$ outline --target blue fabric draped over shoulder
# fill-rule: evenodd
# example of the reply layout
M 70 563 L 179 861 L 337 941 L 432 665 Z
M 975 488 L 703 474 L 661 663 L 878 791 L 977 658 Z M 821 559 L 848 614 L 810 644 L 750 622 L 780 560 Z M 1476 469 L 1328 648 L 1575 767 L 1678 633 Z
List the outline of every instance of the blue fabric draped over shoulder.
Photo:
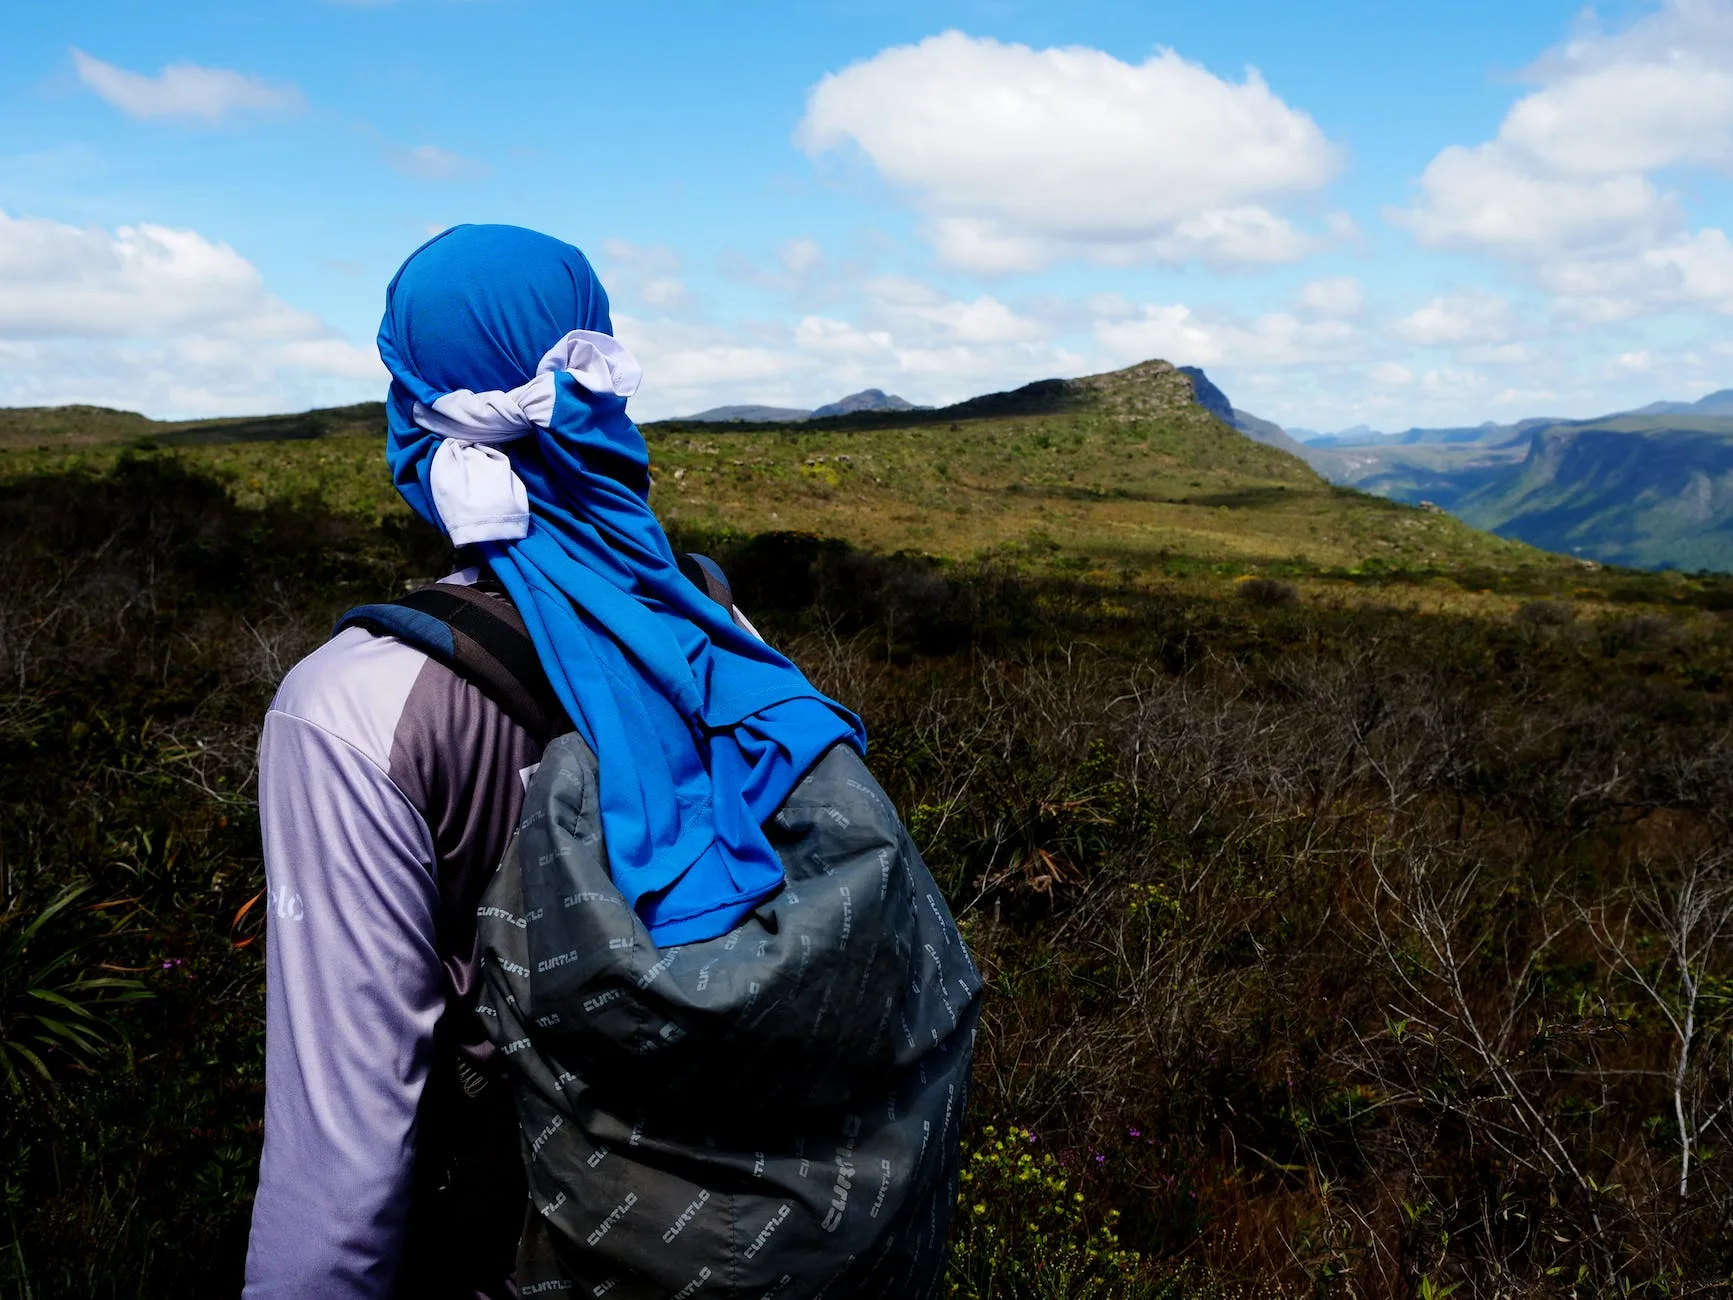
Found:
M 725 934 L 782 884 L 782 867 L 762 828 L 807 771 L 832 746 L 843 741 L 865 753 L 865 732 L 857 717 L 816 690 L 788 659 L 743 629 L 680 573 L 670 543 L 648 505 L 648 449 L 619 395 L 588 391 L 571 372 L 562 372 L 548 425 L 502 447 L 527 491 L 532 516 L 527 537 L 479 544 L 488 564 L 522 614 L 557 697 L 598 758 L 602 822 L 610 874 L 662 948 Z M 612 334 L 607 296 L 584 255 L 564 241 L 512 226 L 458 226 L 434 238 L 409 257 L 390 285 L 377 345 L 390 374 L 387 458 L 399 491 L 419 516 L 442 528 L 429 477 L 440 438 L 417 425 L 414 410 L 458 389 L 508 391 L 531 380 L 544 353 L 572 329 Z

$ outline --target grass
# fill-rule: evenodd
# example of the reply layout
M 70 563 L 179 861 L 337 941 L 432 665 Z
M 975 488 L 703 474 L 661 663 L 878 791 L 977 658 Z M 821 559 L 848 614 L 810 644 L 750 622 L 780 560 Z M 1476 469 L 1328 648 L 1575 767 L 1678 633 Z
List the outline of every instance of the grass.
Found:
M 910 550 L 958 560 L 1009 547 L 1095 575 L 1138 574 L 1196 565 L 1352 571 L 1368 564 L 1414 571 L 1567 565 L 1471 529 L 1447 516 L 1332 487 L 1293 456 L 1244 438 L 1191 403 L 1189 381 L 1162 363 L 1146 364 L 1019 400 L 981 400 L 944 411 L 850 417 L 797 425 L 746 426 L 667 423 L 646 428 L 652 454 L 654 507 L 670 525 L 705 532 L 805 531 L 883 552 Z M 107 442 L 77 434 L 81 417 L 42 413 L 36 423 L 62 429 L 55 437 L 0 431 L 18 447 L 0 467 L 0 475 L 111 466 L 126 448 L 180 442 L 189 462 L 224 474 L 244 504 L 311 497 L 342 513 L 378 518 L 404 512 L 380 463 L 377 407 L 169 427 L 121 443 L 116 412 L 93 423 Z M 284 434 L 305 427 L 322 431 L 316 439 Z M 279 440 L 255 440 L 272 428 Z
M 216 443 L 293 440 L 366 433 L 383 425 L 383 407 L 376 402 L 314 411 L 296 414 L 180 421 L 155 421 L 136 413 L 89 406 L 42 408 L 0 408 L 0 452 L 55 454 L 71 449 L 113 448 L 123 444 L 135 447 L 205 445 Z
M 895 798 L 959 916 L 989 982 L 954 1243 L 952 1295 L 1166 1300 L 1288 1296 L 1711 1295 L 1733 1283 L 1733 1127 L 1715 1104 L 1733 1092 L 1733 947 L 1710 924 L 1733 915 L 1733 581 L 1594 569 L 1471 536 L 1433 515 L 1326 490 L 1279 453 L 1241 447 L 1149 386 L 1129 381 L 1081 405 L 819 429 L 652 429 L 657 502 L 681 543 L 721 558 L 757 624 L 869 724 L 872 768 Z M 440 572 L 447 554 L 390 496 L 375 441 L 336 435 L 298 441 L 13 451 L 0 460 L 0 536 L 11 571 L 0 601 L 0 1038 L 29 1046 L 51 1078 L 21 1070 L 0 1104 L 0 1295 L 235 1295 L 259 1139 L 262 1087 L 259 866 L 251 782 L 257 723 L 277 680 L 346 607 Z M 34 988 L 82 989 L 75 1042 L 44 1031 Z M 1331 547 L 1302 563 L 1282 548 L 1298 518 L 1289 495 L 1316 506 Z M 1134 500 L 1176 522 L 1127 543 L 1103 522 Z M 1063 506 L 1081 512 L 1056 532 L 1026 526 Z
M 1387 605 L 1428 613 L 1508 615 L 1528 600 L 1551 596 L 1613 611 L 1636 599 L 1667 605 L 1717 603 L 1726 579 L 1669 572 L 1643 575 L 1588 565 L 1475 531 L 1447 515 L 1328 485 L 1293 457 L 1243 438 L 1191 406 L 1130 413 L 1099 403 L 934 422 L 924 413 L 876 423 L 863 419 L 752 428 L 669 424 L 647 428 L 653 461 L 652 503 L 671 529 L 711 540 L 782 531 L 826 537 L 878 554 L 915 553 L 946 563 L 1001 562 L 1029 575 L 1062 575 L 1102 583 L 1220 594 L 1257 575 L 1285 580 L 1309 601 Z M 296 505 L 369 527 L 410 528 L 413 519 L 389 481 L 377 435 L 338 432 L 314 439 L 198 443 L 166 449 L 154 441 L 31 447 L 0 455 L 0 483 L 40 475 L 106 473 L 127 456 L 159 455 L 220 480 L 238 505 L 258 511 Z

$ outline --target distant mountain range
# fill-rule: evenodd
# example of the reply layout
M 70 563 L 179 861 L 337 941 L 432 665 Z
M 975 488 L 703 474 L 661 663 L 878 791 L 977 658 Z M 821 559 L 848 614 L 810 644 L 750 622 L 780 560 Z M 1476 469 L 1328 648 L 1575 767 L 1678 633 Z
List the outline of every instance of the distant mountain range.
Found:
M 1660 401 L 1636 410 L 1588 420 L 1536 418 L 1514 422 L 1382 432 L 1363 425 L 1330 433 L 1288 429 L 1235 406 L 1200 367 L 1179 367 L 1191 383 L 1196 403 L 1250 439 L 1298 457 L 1332 482 L 1410 504 L 1433 504 L 1474 526 L 1556 552 L 1632 567 L 1733 570 L 1733 389 L 1720 390 L 1694 402 Z M 687 418 L 698 421 L 756 423 L 808 420 L 862 413 L 928 410 L 870 388 L 813 411 L 765 406 L 721 406 Z M 988 395 L 945 409 L 962 417 L 1040 409 L 1065 399 L 1074 381 L 1046 380 L 1009 393 Z
M 1542 418 L 1467 427 L 1415 428 L 1392 434 L 1359 427 L 1330 434 L 1313 434 L 1289 447 L 1331 481 L 1411 504 L 1433 503 L 1479 528 L 1558 552 L 1634 567 L 1733 570 L 1733 388 L 1690 402 L 1662 401 L 1631 411 L 1585 420 Z M 1235 410 L 1233 423 L 1249 436 L 1270 443 L 1279 426 Z
M 1693 413 L 1701 415 L 1733 415 L 1733 389 L 1723 389 L 1712 393 L 1694 402 L 1687 403 L 1662 401 L 1650 404 L 1631 413 L 1638 415 Z
M 736 405 L 715 407 L 681 419 L 691 421 L 761 423 L 794 422 L 853 414 L 870 411 L 902 411 L 927 410 L 932 408 L 916 405 L 899 396 L 886 394 L 882 389 L 870 388 L 845 396 L 837 401 L 810 410 L 759 405 Z

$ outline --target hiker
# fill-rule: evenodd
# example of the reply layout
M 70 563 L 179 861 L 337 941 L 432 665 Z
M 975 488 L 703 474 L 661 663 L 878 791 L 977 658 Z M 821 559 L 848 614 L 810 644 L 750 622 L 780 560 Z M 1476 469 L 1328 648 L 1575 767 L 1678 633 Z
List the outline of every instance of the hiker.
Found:
M 265 1140 L 246 1268 L 247 1300 L 531 1296 L 927 1296 L 941 1273 L 980 980 L 918 854 L 862 762 L 866 734 L 855 714 L 821 694 L 735 610 L 725 574 L 703 557 L 676 556 L 649 508 L 648 449 L 624 410 L 642 370 L 612 333 L 607 296 L 580 251 L 514 226 L 460 226 L 424 243 L 391 281 L 378 347 L 389 372 L 387 458 L 399 492 L 458 548 L 457 572 L 396 602 L 357 609 L 284 680 L 262 731 L 259 780 L 268 910 Z

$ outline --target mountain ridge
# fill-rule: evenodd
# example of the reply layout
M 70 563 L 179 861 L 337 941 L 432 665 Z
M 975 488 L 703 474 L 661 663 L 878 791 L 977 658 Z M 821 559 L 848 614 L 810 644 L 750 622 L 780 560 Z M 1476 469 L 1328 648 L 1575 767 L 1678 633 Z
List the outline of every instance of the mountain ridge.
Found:
M 1634 410 L 1584 419 L 1533 417 L 1506 424 L 1412 429 L 1392 434 L 1362 428 L 1313 438 L 1299 445 L 1299 454 L 1330 481 L 1407 503 L 1437 505 L 1476 527 L 1560 553 L 1634 567 L 1733 571 L 1733 389 L 1724 389 L 1692 402 L 1655 402 Z
M 735 422 L 752 423 L 794 422 L 853 414 L 864 411 L 905 411 L 932 409 L 914 404 L 901 397 L 877 388 L 867 388 L 812 409 L 749 404 L 713 407 L 689 416 L 674 417 L 681 422 L 723 423 Z
M 1034 382 L 930 411 L 867 409 L 795 423 L 647 422 L 653 505 L 672 533 L 694 539 L 745 532 L 832 539 L 886 553 L 905 551 L 966 562 L 988 557 L 1144 581 L 1204 571 L 1214 574 L 1408 572 L 1555 571 L 1567 562 L 1471 529 L 1457 520 L 1332 487 L 1298 456 L 1248 436 L 1217 416 L 1232 403 L 1197 400 L 1208 379 L 1154 359 L 1108 373 Z M 314 493 L 348 511 L 376 519 L 408 513 L 379 456 L 383 408 L 369 406 L 204 422 L 151 422 L 138 415 L 86 410 L 0 410 L 0 477 L 104 466 L 139 448 L 165 446 L 220 475 L 243 507 L 262 507 L 286 493 Z

